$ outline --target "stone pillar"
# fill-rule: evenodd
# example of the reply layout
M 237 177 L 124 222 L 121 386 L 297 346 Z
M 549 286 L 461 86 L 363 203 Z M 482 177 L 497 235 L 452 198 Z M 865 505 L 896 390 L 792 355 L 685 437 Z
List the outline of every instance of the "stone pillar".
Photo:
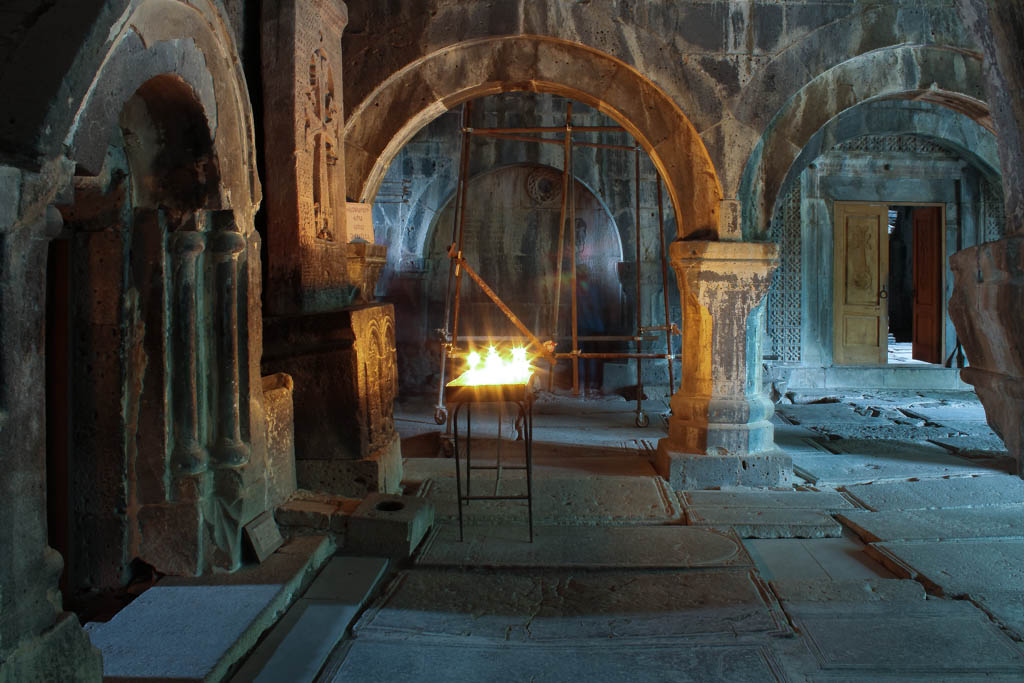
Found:
M 63 559 L 47 544 L 46 472 L 44 331 L 48 240 L 61 228 L 60 214 L 51 207 L 35 220 L 10 225 L 0 211 L 0 315 L 4 321 L 0 328 L 0 520 L 0 666 L 0 681 L 52 680 L 57 681 L 98 680 L 102 677 L 101 653 L 92 647 L 74 614 L 63 611 L 57 586 Z M 16 208 L 23 188 L 20 170 L 0 167 L 0 202 Z
M 199 319 L 197 282 L 199 258 L 205 247 L 204 234 L 194 230 L 179 230 L 169 236 L 169 245 L 173 283 L 171 296 L 172 318 L 171 346 L 174 381 L 172 385 L 174 438 L 175 442 L 172 455 L 173 469 L 172 476 L 195 474 L 206 470 L 208 454 L 200 439 L 198 365 L 198 323 Z
M 329 310 L 350 305 L 352 292 L 348 280 L 342 101 L 342 33 L 348 21 L 347 6 L 340 0 L 265 0 L 262 4 L 261 48 L 265 120 L 266 181 L 264 188 L 267 213 L 267 279 L 266 312 L 271 315 Z
M 347 23 L 347 6 L 340 0 L 263 0 L 261 18 L 261 43 L 266 142 L 267 274 L 263 374 L 286 373 L 294 379 L 294 441 L 298 486 L 352 496 L 396 491 L 401 478 L 400 442 L 392 422 L 394 349 L 380 340 L 393 336 L 393 307 L 373 303 L 375 285 L 385 261 L 386 247 L 370 243 L 372 230 L 353 243 L 347 221 L 343 128 L 341 35 Z
M 223 213 L 230 217 L 230 225 L 209 235 L 209 247 L 214 263 L 215 333 L 217 341 L 217 429 L 218 437 L 215 454 L 218 464 L 233 466 L 244 464 L 248 459 L 249 449 L 242 439 L 240 430 L 239 335 L 239 294 L 238 289 L 239 267 L 239 254 L 246 248 L 246 241 L 243 235 L 235 230 L 231 211 Z
M 777 246 L 769 243 L 677 241 L 670 245 L 670 261 L 677 275 L 683 310 L 682 375 L 680 387 L 672 398 L 668 437 L 659 441 L 655 465 L 674 489 L 699 489 L 726 486 L 773 486 L 785 482 L 791 469 L 790 459 L 774 447 L 772 423 L 773 404 L 764 392 L 762 380 L 761 342 L 764 308 L 762 302 L 778 263 Z

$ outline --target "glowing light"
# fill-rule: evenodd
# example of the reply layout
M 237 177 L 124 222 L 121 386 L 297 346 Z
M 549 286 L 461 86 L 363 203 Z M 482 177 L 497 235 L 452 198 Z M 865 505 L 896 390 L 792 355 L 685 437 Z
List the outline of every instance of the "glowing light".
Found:
M 488 348 L 486 358 L 481 358 L 480 354 L 474 351 L 469 353 L 466 358 L 468 368 L 464 374 L 457 379 L 458 383 L 464 385 L 481 385 L 522 384 L 528 381 L 533 371 L 525 348 L 519 347 L 511 349 L 508 359 L 504 359 L 494 346 Z

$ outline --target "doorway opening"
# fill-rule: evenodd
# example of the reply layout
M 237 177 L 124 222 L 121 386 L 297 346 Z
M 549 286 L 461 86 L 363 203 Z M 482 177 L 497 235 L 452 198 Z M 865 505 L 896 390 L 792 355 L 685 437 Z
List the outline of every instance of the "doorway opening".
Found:
M 918 363 L 939 364 L 943 363 L 943 315 L 942 296 L 944 276 L 943 241 L 944 207 L 940 205 L 901 205 L 888 207 L 889 260 L 888 337 L 887 363 L 892 364 Z
M 943 295 L 945 282 L 945 207 L 941 204 L 909 204 L 891 205 L 876 203 L 836 202 L 834 315 L 835 363 L 841 365 L 900 365 L 910 363 L 943 364 L 945 308 Z

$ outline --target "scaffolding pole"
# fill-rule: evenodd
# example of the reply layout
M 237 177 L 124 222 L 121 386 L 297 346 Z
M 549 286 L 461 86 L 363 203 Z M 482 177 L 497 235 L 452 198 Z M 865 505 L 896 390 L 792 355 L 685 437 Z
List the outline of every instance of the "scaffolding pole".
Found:
M 669 382 L 669 396 L 673 395 L 675 391 L 673 362 L 672 355 L 673 351 L 672 336 L 673 325 L 671 321 L 669 301 L 668 297 L 669 287 L 668 272 L 666 254 L 663 210 L 663 200 L 661 175 L 657 172 L 657 191 L 659 238 L 663 291 L 664 313 L 664 325 L 667 360 L 667 366 Z M 642 328 L 639 333 L 643 332 Z
M 451 376 L 453 371 L 453 360 L 449 351 L 453 348 L 456 340 L 451 337 L 451 330 L 457 330 L 459 307 L 459 286 L 461 282 L 461 276 L 456 261 L 450 261 L 446 293 L 444 318 L 442 332 L 438 398 L 434 416 L 435 421 L 438 425 L 447 423 L 447 412 L 444 402 L 444 391 L 446 375 Z M 461 255 L 462 236 L 464 224 L 466 185 L 468 170 L 470 135 L 464 132 L 462 139 L 456 193 L 456 209 L 453 221 L 452 245 L 458 244 Z M 463 132 L 469 128 L 472 105 L 472 100 L 464 104 L 462 114 Z M 456 280 L 454 303 L 454 320 L 451 329 L 449 323 L 452 305 L 452 280 Z

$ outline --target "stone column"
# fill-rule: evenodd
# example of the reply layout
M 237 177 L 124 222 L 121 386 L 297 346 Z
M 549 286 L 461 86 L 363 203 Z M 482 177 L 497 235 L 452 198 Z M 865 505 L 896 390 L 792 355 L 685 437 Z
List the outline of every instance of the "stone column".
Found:
M 208 453 L 200 441 L 198 363 L 198 290 L 197 286 L 199 257 L 205 247 L 204 234 L 194 230 L 180 230 L 170 234 L 169 243 L 173 283 L 171 305 L 173 313 L 171 343 L 174 381 L 172 385 L 174 438 L 172 457 L 174 476 L 195 474 L 207 469 Z
M 241 439 L 240 418 L 238 322 L 239 318 L 238 308 L 239 302 L 238 281 L 239 255 L 246 247 L 245 237 L 233 229 L 234 223 L 232 218 L 229 228 L 216 231 L 210 235 L 209 246 L 214 262 L 214 298 L 216 302 L 215 317 L 215 333 L 217 341 L 217 423 L 218 439 L 215 451 L 215 457 L 219 464 L 234 466 L 245 463 L 248 459 L 248 447 Z
M 45 397 L 46 376 L 44 358 L 47 244 L 61 227 L 60 214 L 51 206 L 34 219 L 11 225 L 0 211 L 0 313 L 4 322 L 0 327 L 0 520 L 0 655 L 0 681 L 56 680 L 100 680 L 102 673 L 101 654 L 91 646 L 75 615 L 62 610 L 57 586 L 63 558 L 47 544 Z M 20 171 L 0 166 L 0 201 L 17 208 L 23 187 Z
M 774 486 L 787 479 L 791 460 L 774 447 L 772 423 L 768 422 L 775 408 L 762 388 L 761 333 L 764 309 L 762 302 L 778 262 L 777 245 L 763 243 L 679 241 L 670 244 L 670 261 L 677 275 L 683 310 L 682 375 L 679 391 L 672 397 L 668 437 L 660 440 L 655 465 L 674 489 L 698 489 L 725 486 Z

